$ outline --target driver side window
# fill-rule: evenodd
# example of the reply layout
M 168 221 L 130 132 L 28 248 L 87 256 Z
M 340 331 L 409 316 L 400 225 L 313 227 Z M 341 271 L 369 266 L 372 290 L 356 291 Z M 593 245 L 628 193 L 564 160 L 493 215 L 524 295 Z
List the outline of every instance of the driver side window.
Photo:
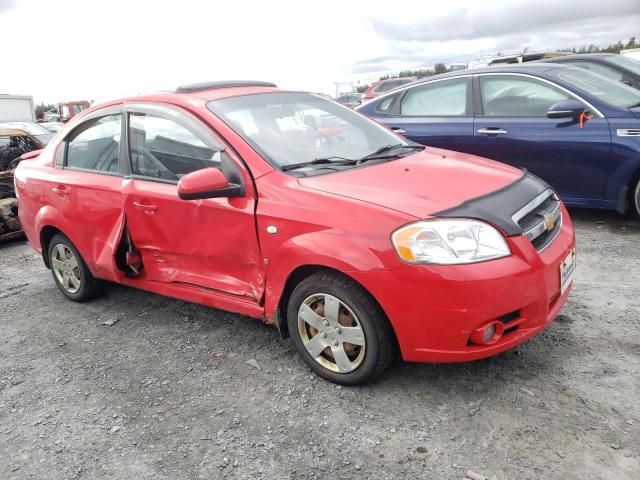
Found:
M 130 113 L 128 134 L 132 173 L 143 177 L 173 181 L 177 181 L 181 176 L 197 170 L 209 167 L 221 168 L 222 145 L 219 149 L 212 149 L 200 138 L 190 130 L 173 120 L 147 113 Z
M 485 75 L 480 77 L 480 86 L 484 116 L 545 117 L 550 106 L 558 102 L 572 98 L 568 93 L 543 82 L 527 77 L 511 75 Z

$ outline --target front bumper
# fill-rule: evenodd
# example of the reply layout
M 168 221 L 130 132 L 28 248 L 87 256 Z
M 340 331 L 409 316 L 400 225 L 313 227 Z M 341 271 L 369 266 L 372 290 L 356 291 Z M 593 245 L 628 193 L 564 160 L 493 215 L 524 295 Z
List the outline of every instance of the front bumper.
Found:
M 510 257 L 476 264 L 451 266 L 404 265 L 394 270 L 363 273 L 357 278 L 379 302 L 393 325 L 404 360 L 420 362 L 456 362 L 474 360 L 491 356 L 513 347 L 544 330 L 560 312 L 570 292 L 570 287 L 560 296 L 560 263 L 576 245 L 572 223 L 563 205 L 563 225 L 556 238 L 542 252 L 538 252 L 524 235 L 506 238 L 512 252 Z M 474 329 L 487 322 L 499 318 L 505 324 L 505 333 L 498 342 L 487 346 L 470 345 L 469 338 Z

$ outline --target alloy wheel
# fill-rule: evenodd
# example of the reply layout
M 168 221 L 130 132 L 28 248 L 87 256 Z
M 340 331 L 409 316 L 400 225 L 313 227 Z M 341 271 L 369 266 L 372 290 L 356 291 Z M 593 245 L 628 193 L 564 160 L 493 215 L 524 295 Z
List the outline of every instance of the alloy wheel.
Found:
M 328 370 L 339 373 L 348 373 L 357 369 L 364 361 L 366 346 L 365 334 L 359 320 L 353 311 L 343 302 L 333 295 L 322 293 L 317 293 L 307 297 L 301 305 L 298 312 L 298 330 L 304 347 L 314 360 Z
M 68 293 L 73 294 L 77 293 L 80 289 L 82 281 L 79 264 L 75 256 L 68 246 L 62 244 L 58 244 L 52 249 L 51 266 L 53 271 L 59 283 Z

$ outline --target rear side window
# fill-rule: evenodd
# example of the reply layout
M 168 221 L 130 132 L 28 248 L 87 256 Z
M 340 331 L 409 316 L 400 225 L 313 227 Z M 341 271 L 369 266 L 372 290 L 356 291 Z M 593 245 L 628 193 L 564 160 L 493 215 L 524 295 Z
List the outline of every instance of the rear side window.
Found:
M 121 129 L 122 114 L 114 114 L 88 120 L 75 129 L 67 139 L 66 162 L 67 167 L 108 172 L 118 172 L 118 159 Z
M 394 101 L 397 97 L 397 95 L 391 95 L 387 97 L 378 102 L 375 109 L 379 112 L 388 112 L 390 109 Z
M 555 103 L 572 98 L 569 94 L 551 85 L 528 77 L 488 75 L 480 77 L 480 86 L 484 116 L 516 116 L 545 117 L 549 107 Z
M 223 152 L 223 146 L 218 149 L 212 149 L 200 138 L 190 130 L 175 121 L 155 115 L 143 113 L 131 113 L 129 119 L 129 146 L 132 174 L 151 178 L 176 181 L 185 174 L 204 168 L 211 167 L 220 168 Z
M 410 88 L 402 99 L 400 113 L 404 116 L 463 116 L 466 114 L 467 94 L 467 87 L 468 83 L 467 78 L 459 78 L 450 80 L 434 82 Z

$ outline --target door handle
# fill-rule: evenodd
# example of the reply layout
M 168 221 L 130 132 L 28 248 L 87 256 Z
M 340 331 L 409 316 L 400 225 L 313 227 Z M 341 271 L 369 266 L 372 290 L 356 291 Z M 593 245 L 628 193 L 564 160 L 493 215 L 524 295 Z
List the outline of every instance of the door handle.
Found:
M 149 204 L 137 202 L 133 201 L 133 206 L 138 209 L 143 211 L 148 214 L 153 214 L 158 210 L 157 206 Z
M 69 192 L 67 188 L 65 187 L 52 187 L 52 192 L 61 197 L 67 197 L 69 196 Z
M 506 134 L 507 130 L 500 128 L 482 128 L 477 131 L 479 134 L 488 135 L 499 135 Z
M 401 134 L 405 134 L 406 133 L 404 129 L 397 127 L 391 127 L 391 131 L 392 130 L 397 133 Z

